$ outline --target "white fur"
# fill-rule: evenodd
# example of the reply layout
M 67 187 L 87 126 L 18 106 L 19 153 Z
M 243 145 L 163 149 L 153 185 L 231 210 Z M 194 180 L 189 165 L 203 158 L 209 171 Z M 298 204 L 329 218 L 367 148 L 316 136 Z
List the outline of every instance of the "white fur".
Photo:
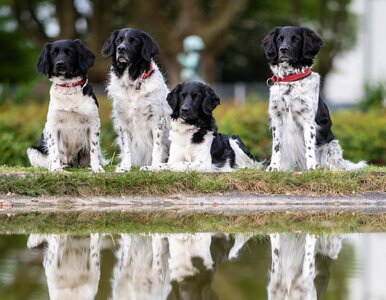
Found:
M 168 154 L 168 148 L 169 144 L 168 137 L 170 122 L 171 109 L 166 101 L 168 90 L 163 77 L 156 64 L 152 61 L 152 65 L 154 70 L 150 77 L 142 80 L 142 75 L 136 81 L 132 81 L 129 77 L 127 69 L 119 79 L 112 70 L 110 73 L 110 79 L 107 88 L 108 96 L 112 99 L 113 109 L 112 114 L 114 127 L 118 135 L 117 142 L 120 148 L 120 155 L 121 161 L 116 170 L 118 172 L 125 172 L 130 170 L 132 166 L 157 165 L 166 161 Z
M 168 266 L 168 255 L 167 240 L 158 235 L 139 235 L 121 234 L 120 245 L 119 249 L 116 254 L 118 260 L 113 272 L 112 285 L 112 299 L 121 300 L 127 299 L 140 300 L 166 299 L 171 289 Z
M 43 267 L 44 266 L 50 298 L 52 300 L 66 300 L 70 299 L 89 300 L 95 299 L 97 293 L 100 276 L 100 239 L 99 234 L 90 234 L 90 238 L 75 238 L 65 235 L 48 234 L 50 235 L 32 234 L 28 237 L 27 248 L 34 248 L 45 242 L 49 243 L 44 255 Z
M 361 162 L 355 164 L 342 158 L 342 150 L 337 140 L 333 140 L 327 144 L 320 147 L 316 146 L 316 138 L 317 126 L 315 119 L 318 107 L 319 96 L 320 76 L 313 71 L 310 75 L 300 80 L 289 82 L 276 82 L 270 89 L 269 112 L 271 123 L 273 139 L 271 163 L 267 170 L 270 171 L 284 171 L 297 169 L 306 170 L 314 169 L 320 166 L 324 168 L 335 170 L 352 170 L 364 167 L 367 163 Z M 282 63 L 277 66 L 271 66 L 274 75 L 281 78 L 291 74 L 298 74 L 304 72 L 304 69 L 294 69 L 286 63 Z
M 228 161 L 221 167 L 212 164 L 212 159 L 210 151 L 214 136 L 213 137 L 213 132 L 208 132 L 201 143 L 197 144 L 192 142 L 192 136 L 199 130 L 196 126 L 187 124 L 180 118 L 171 122 L 170 139 L 171 143 L 170 148 L 170 156 L 167 164 L 162 164 L 154 166 L 145 167 L 140 170 L 149 170 L 153 171 L 170 170 L 178 172 L 194 171 L 203 172 L 231 172 L 234 170 Z M 230 137 L 230 144 L 235 153 L 236 158 L 235 163 L 235 168 L 257 168 L 261 166 L 261 164 L 250 159 L 240 148 L 235 140 Z
M 27 149 L 27 153 L 32 166 L 47 168 L 51 171 L 62 171 L 67 164 L 76 159 L 78 152 L 82 149 L 90 153 L 90 161 L 85 161 L 84 164 L 89 164 L 93 172 L 104 172 L 102 165 L 106 163 L 103 158 L 100 146 L 99 136 L 100 134 L 100 122 L 98 108 L 93 98 L 83 94 L 81 86 L 69 87 L 61 87 L 56 84 L 71 83 L 81 81 L 80 77 L 69 79 L 64 79 L 60 77 L 54 77 L 50 79 L 53 83 L 50 90 L 50 99 L 46 123 L 43 134 L 47 143 L 48 152 L 48 156 L 43 154 L 32 148 Z
M 270 279 L 268 287 L 268 299 L 277 300 L 275 299 L 292 300 L 317 300 L 317 295 L 316 288 L 314 284 L 314 280 L 317 274 L 315 257 L 317 252 L 332 259 L 337 259 L 339 253 L 342 247 L 342 237 L 338 236 L 323 236 L 317 239 L 314 235 L 308 234 L 289 234 L 275 233 L 270 235 L 271 245 L 272 264 L 270 272 Z

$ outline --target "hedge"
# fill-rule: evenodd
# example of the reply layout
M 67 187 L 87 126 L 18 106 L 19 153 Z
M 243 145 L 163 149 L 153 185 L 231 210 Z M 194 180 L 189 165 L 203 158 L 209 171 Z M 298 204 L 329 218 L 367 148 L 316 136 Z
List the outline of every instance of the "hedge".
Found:
M 346 158 L 354 161 L 365 160 L 372 164 L 386 165 L 386 110 L 365 113 L 351 110 L 344 110 L 332 114 L 334 135 L 340 140 Z M 47 102 L 39 103 L 32 102 L 21 104 L 6 102 L 0 106 L 0 165 L 14 165 L 29 166 L 26 154 L 27 147 L 38 142 L 44 125 L 48 106 Z M 271 147 L 271 137 L 267 112 L 267 102 L 251 102 L 239 107 L 228 104 L 222 104 L 215 110 L 215 114 L 220 132 L 239 135 L 255 156 L 262 160 L 270 157 Z M 102 146 L 108 159 L 114 158 L 117 149 L 114 144 L 115 136 L 110 118 L 111 105 L 105 97 L 99 97 L 100 113 L 102 124 Z

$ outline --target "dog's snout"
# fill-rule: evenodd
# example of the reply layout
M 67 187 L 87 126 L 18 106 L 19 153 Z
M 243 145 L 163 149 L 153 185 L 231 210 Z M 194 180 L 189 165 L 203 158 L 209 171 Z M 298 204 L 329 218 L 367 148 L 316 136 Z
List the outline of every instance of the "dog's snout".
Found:
M 56 62 L 56 66 L 59 67 L 64 67 L 64 61 L 60 60 Z
M 123 45 L 119 45 L 117 49 L 118 53 L 124 53 L 125 49 L 125 46 Z
M 279 50 L 282 54 L 286 54 L 287 53 L 289 49 L 288 46 L 284 45 L 280 47 Z
M 191 109 L 191 107 L 185 105 L 181 107 L 181 112 L 184 112 L 185 113 L 190 111 Z

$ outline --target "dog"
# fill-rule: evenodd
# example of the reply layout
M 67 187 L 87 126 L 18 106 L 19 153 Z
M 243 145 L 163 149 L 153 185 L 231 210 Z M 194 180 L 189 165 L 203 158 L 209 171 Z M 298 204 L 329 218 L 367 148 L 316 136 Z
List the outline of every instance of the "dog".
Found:
M 270 88 L 269 111 L 273 138 L 271 162 L 267 169 L 269 171 L 310 170 L 321 167 L 333 170 L 355 170 L 363 167 L 367 164 L 362 161 L 356 164 L 343 159 L 341 146 L 331 130 L 332 123 L 327 105 L 323 101 L 319 93 L 320 79 L 319 74 L 311 70 L 314 59 L 323 43 L 321 38 L 313 31 L 304 27 L 284 26 L 273 29 L 264 39 L 262 45 L 274 76 L 266 81 Z
M 249 151 L 239 137 L 234 135 L 228 136 L 224 134 L 218 133 L 216 123 L 212 113 L 220 102 L 219 98 L 210 86 L 199 82 L 187 82 L 178 85 L 168 94 L 167 100 L 172 110 L 171 118 L 172 118 L 170 134 L 170 155 L 167 164 L 143 168 L 142 170 L 160 171 L 161 170 L 171 170 L 180 172 L 187 171 L 212 172 L 228 172 L 232 171 L 236 168 L 260 168 L 261 164 L 254 157 Z
M 50 91 L 50 100 L 46 123 L 38 146 L 28 148 L 27 155 L 32 166 L 46 168 L 50 171 L 63 171 L 63 167 L 90 166 L 92 171 L 96 173 L 105 172 L 102 166 L 107 163 L 103 157 L 100 146 L 100 121 L 98 111 L 98 103 L 92 88 L 87 79 L 87 70 L 93 66 L 95 55 L 79 40 L 59 40 L 54 42 L 46 44 L 37 61 L 37 71 L 43 75 L 47 75 L 52 83 Z
M 108 95 L 111 99 L 113 108 L 112 115 L 114 127 L 118 136 L 117 140 L 120 150 L 120 163 L 115 170 L 119 173 L 129 171 L 132 166 L 140 166 L 157 165 L 167 160 L 169 148 L 169 142 L 168 138 L 170 123 L 170 108 L 166 101 L 168 90 L 161 72 L 153 59 L 159 52 L 159 47 L 149 34 L 137 29 L 127 28 L 114 31 L 104 44 L 101 52 L 104 56 L 113 58 L 107 89 Z
M 100 246 L 101 242 L 99 234 L 92 234 L 88 237 L 74 237 L 67 235 L 63 235 L 51 234 L 47 235 L 41 234 L 31 234 L 28 239 L 27 246 L 30 249 L 36 248 L 45 243 L 47 244 L 44 254 L 43 264 L 45 271 L 50 299 L 54 300 L 67 299 L 75 299 L 90 300 L 94 299 L 97 293 L 100 276 Z
M 302 300 L 314 300 L 319 299 L 318 295 L 327 287 L 323 286 L 316 287 L 315 280 L 319 272 L 317 268 L 316 253 L 326 257 L 330 260 L 336 260 L 342 247 L 342 237 L 338 236 L 325 236 L 318 238 L 314 235 L 308 234 L 293 234 L 276 233 L 270 234 L 272 263 L 270 273 L 270 279 L 268 287 L 268 299 L 273 300 L 281 299 Z M 328 280 L 324 280 L 323 285 L 328 284 Z

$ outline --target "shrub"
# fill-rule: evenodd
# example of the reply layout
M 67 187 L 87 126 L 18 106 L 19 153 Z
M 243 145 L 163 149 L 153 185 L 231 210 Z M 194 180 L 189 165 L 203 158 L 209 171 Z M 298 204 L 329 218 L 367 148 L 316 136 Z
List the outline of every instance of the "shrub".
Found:
M 352 111 L 341 111 L 332 114 L 333 126 L 333 132 L 340 141 L 346 158 L 354 161 L 365 160 L 374 164 L 386 164 L 386 110 L 382 111 L 365 113 Z M 0 165 L 29 165 L 26 153 L 28 146 L 38 143 L 46 118 L 48 102 L 18 104 L 7 102 L 0 106 Z M 254 155 L 260 160 L 269 158 L 271 153 L 271 135 L 268 118 L 266 102 L 252 102 L 240 107 L 225 103 L 218 107 L 215 111 L 215 115 L 220 132 L 228 134 L 238 134 Z M 102 147 L 106 154 L 106 158 L 114 158 L 117 148 L 114 144 L 116 135 L 112 126 L 110 116 L 111 106 L 106 97 L 98 96 L 102 126 Z

